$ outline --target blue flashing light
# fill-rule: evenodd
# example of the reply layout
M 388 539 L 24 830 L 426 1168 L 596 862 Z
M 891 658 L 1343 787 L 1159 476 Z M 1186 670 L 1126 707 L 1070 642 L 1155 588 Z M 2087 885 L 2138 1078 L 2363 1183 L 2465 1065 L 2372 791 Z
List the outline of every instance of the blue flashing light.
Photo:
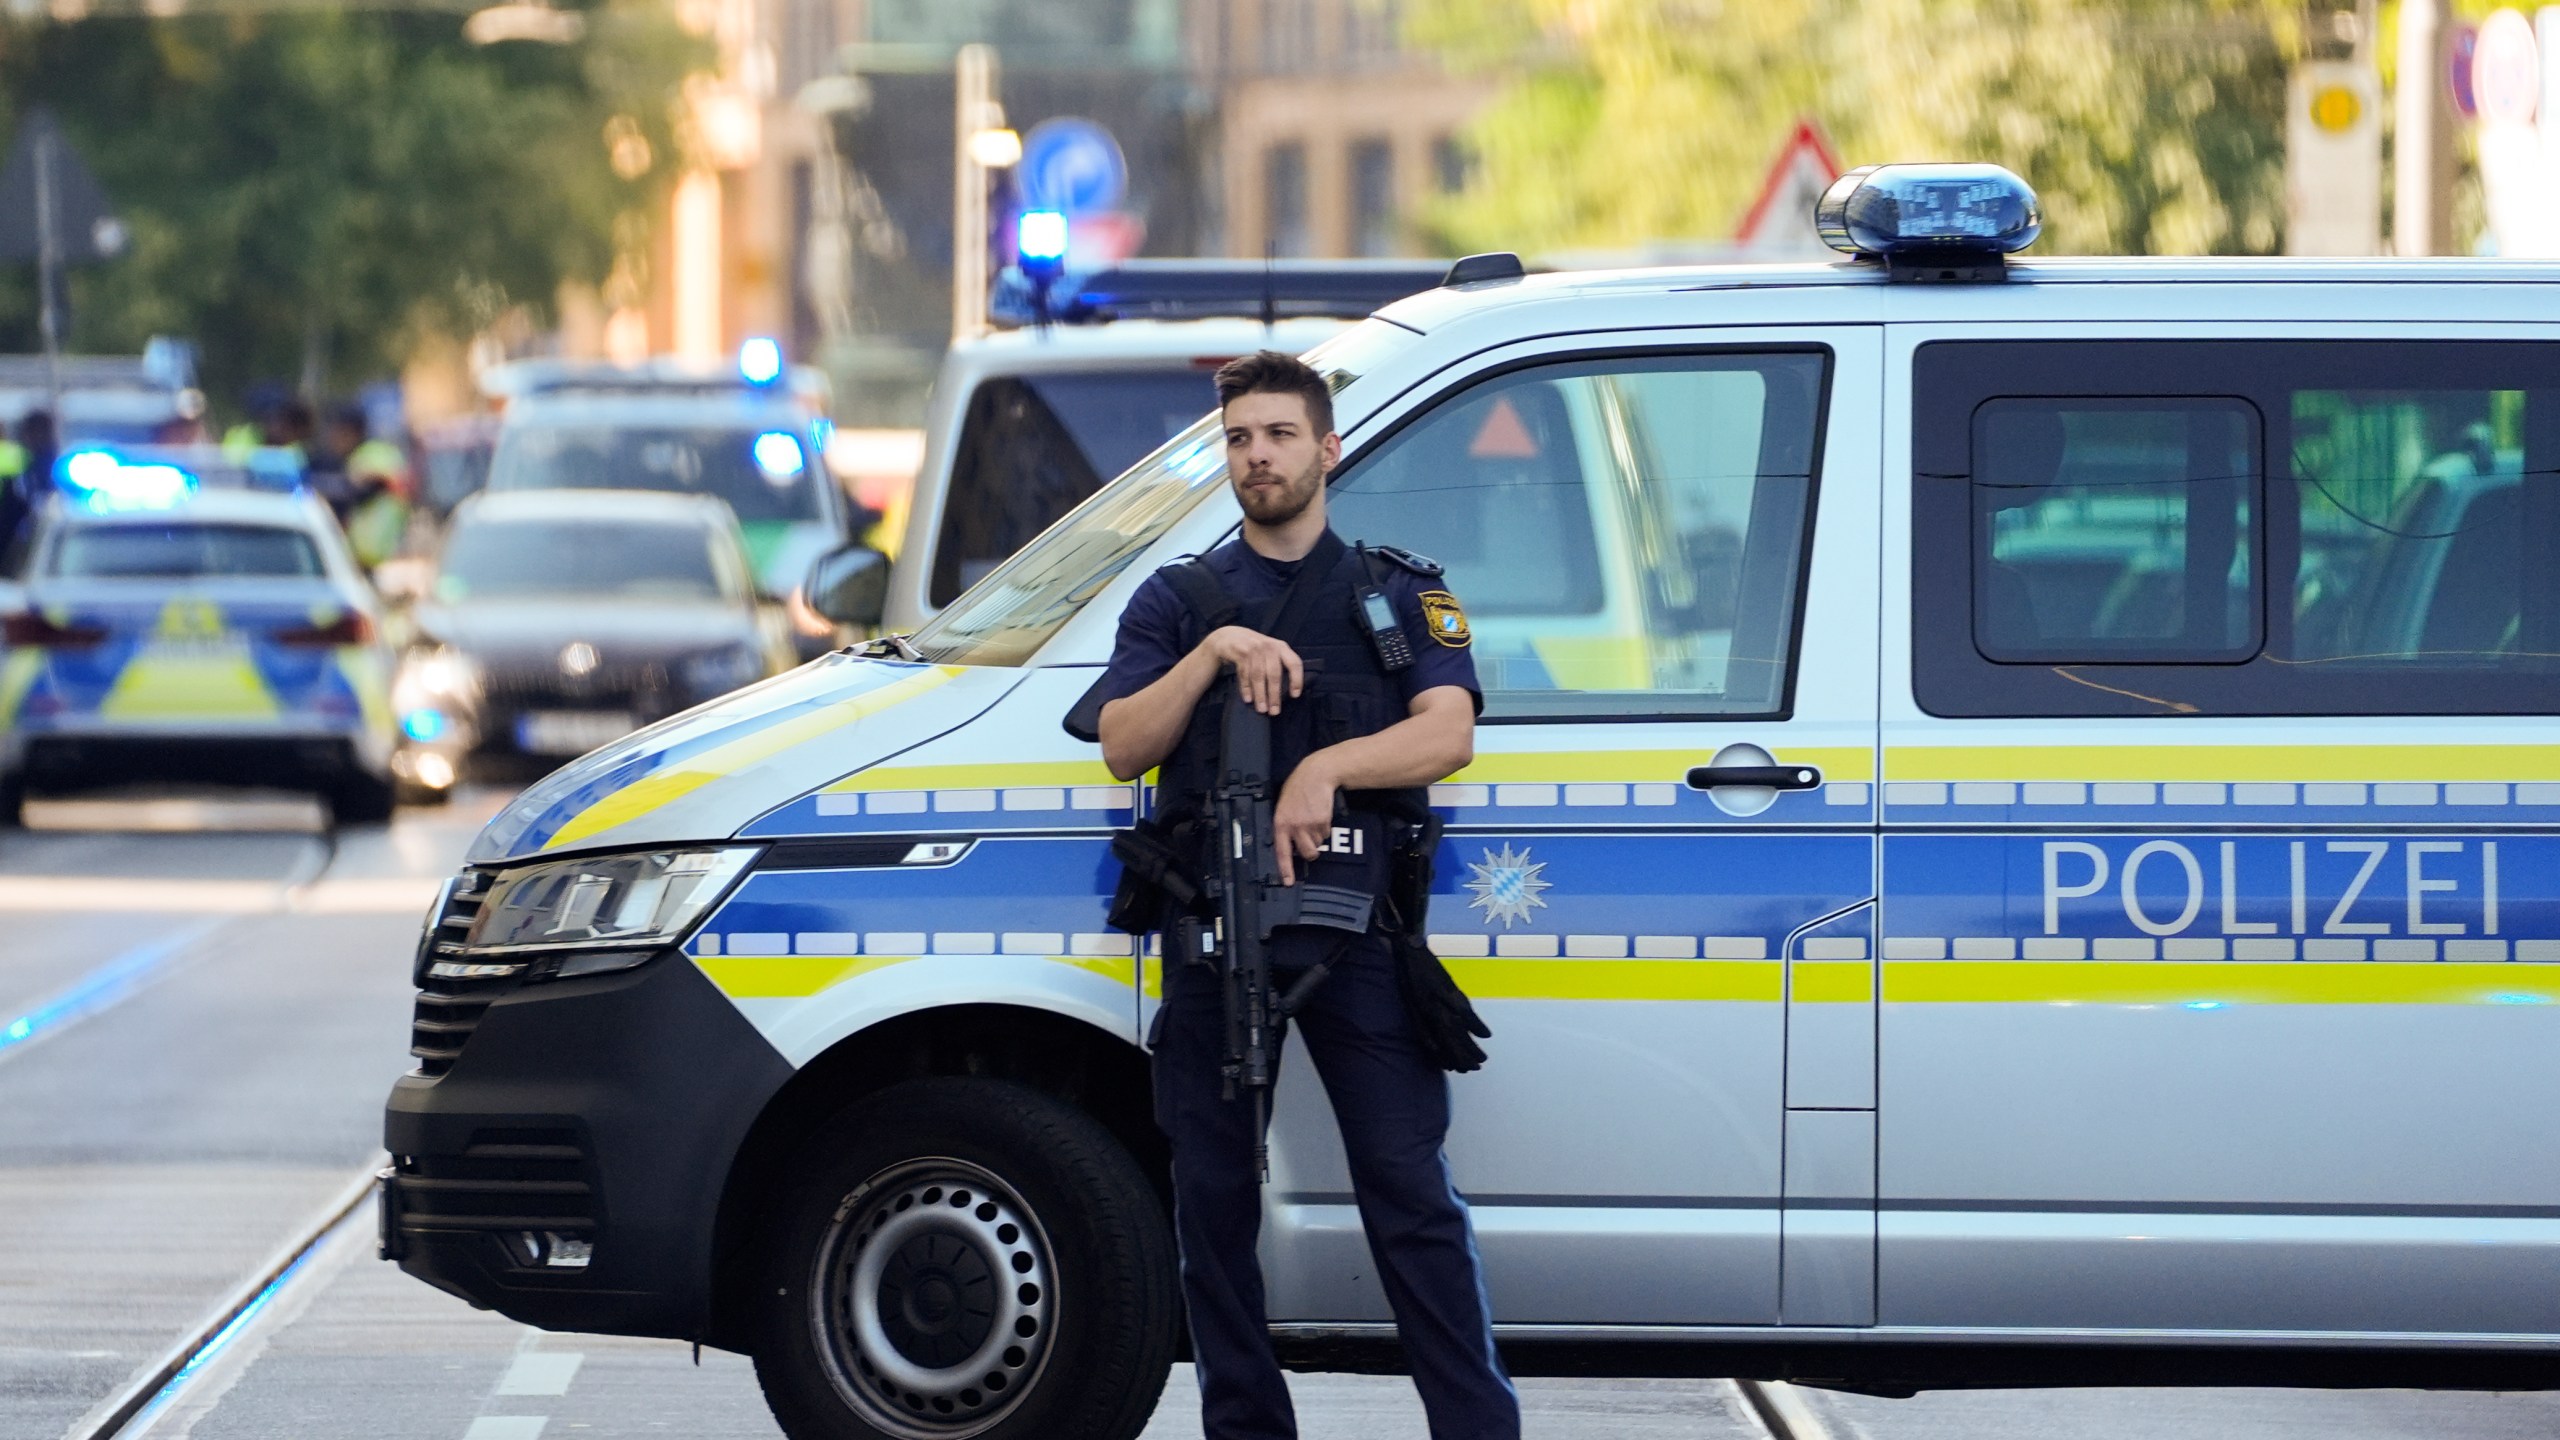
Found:
M 750 337 L 739 346 L 738 365 L 740 374 L 749 384 L 764 385 L 773 383 L 781 377 L 784 368 L 781 347 L 772 337 Z
M 93 512 L 165 509 L 178 503 L 198 489 L 198 477 L 177 466 L 163 463 L 129 463 L 111 451 L 91 448 L 72 451 L 59 460 L 57 472 L 65 488 Z
M 112 452 L 95 449 L 80 449 L 64 454 L 59 463 L 60 474 L 65 482 L 75 489 L 84 492 L 96 490 L 110 484 L 121 463 Z
M 1855 255 L 1945 264 L 1956 258 L 1997 267 L 1999 257 L 2028 247 L 2040 234 L 2041 218 L 2035 193 L 2021 178 L 2001 167 L 1985 164 L 1900 164 L 1864 167 L 1845 174 L 1825 192 L 1815 206 L 1815 226 L 1827 245 Z
M 1069 249 L 1069 228 L 1066 216 L 1061 211 L 1035 209 L 1022 212 L 1017 219 L 1017 253 L 1020 264 L 1026 275 L 1054 277 L 1063 271 Z
M 757 466 L 768 480 L 780 481 L 799 476 L 805 468 L 805 457 L 801 443 L 793 434 L 780 431 L 768 431 L 757 436 L 752 445 L 752 455 Z
M 423 743 L 433 742 L 444 734 L 447 728 L 447 719 L 440 710 L 430 707 L 407 711 L 402 718 L 402 730 L 410 739 Z

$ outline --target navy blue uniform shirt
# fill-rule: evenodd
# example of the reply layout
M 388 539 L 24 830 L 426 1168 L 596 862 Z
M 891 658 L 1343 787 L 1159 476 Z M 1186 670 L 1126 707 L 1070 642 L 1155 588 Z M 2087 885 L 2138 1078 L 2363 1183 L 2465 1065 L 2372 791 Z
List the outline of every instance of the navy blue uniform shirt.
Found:
M 1471 638 L 1462 610 L 1439 577 L 1425 576 L 1381 555 L 1371 565 L 1380 587 L 1391 599 L 1415 659 L 1413 665 L 1391 676 L 1407 704 L 1424 691 L 1452 684 L 1468 690 L 1479 713 L 1483 699 L 1468 645 Z M 1103 703 L 1135 694 L 1162 677 L 1203 639 L 1206 632 L 1170 582 L 1159 572 L 1149 577 L 1133 596 L 1120 621 L 1114 653 L 1099 689 Z M 1237 605 L 1247 611 L 1284 593 L 1304 562 L 1282 562 L 1263 557 L 1238 537 L 1209 551 L 1200 561 L 1219 579 Z

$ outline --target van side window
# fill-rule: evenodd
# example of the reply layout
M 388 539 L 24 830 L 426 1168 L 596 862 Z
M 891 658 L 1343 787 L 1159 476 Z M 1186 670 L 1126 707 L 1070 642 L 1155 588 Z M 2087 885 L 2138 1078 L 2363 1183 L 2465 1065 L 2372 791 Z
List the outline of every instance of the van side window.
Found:
M 1985 657 L 2001 662 L 2239 661 L 2256 652 L 2260 642 L 2257 565 L 2261 445 L 2256 413 L 2245 401 L 2204 398 L 2148 401 L 2002 399 L 1985 402 L 1974 415 L 1974 643 Z
M 1335 529 L 1346 537 L 1413 550 L 1439 560 L 1469 614 L 1488 717 L 1780 716 L 1788 705 L 1800 584 L 1811 519 L 1828 355 L 1813 351 L 1650 355 L 1546 365 L 1504 373 L 1443 400 L 1347 466 L 1336 479 L 1329 507 Z
M 2295 659 L 2367 668 L 2428 660 L 2491 663 L 2520 649 L 2525 612 L 2523 444 L 2528 392 L 2518 390 L 2403 392 L 2308 390 L 2294 394 L 2294 483 L 2300 492 L 2302 560 L 2294 585 Z
M 1914 696 L 1932 714 L 2027 716 L 2158 714 L 2551 714 L 2560 711 L 2560 567 L 2532 562 L 2560 548 L 2560 345 L 2539 342 L 1971 341 L 1922 345 L 1914 369 Z

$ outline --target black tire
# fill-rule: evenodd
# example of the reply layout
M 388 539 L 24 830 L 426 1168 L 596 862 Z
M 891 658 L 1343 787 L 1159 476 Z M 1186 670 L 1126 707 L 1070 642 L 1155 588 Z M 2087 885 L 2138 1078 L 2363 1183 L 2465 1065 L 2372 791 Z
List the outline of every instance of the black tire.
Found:
M 24 805 L 26 796 L 22 777 L 13 774 L 0 779 L 0 829 L 16 829 L 24 826 Z
M 799 1153 L 765 1253 L 755 1366 L 770 1408 L 790 1440 L 1133 1440 L 1158 1404 L 1175 1350 L 1179 1310 L 1173 1238 L 1155 1193 L 1126 1149 L 1092 1117 L 1025 1085 L 975 1077 L 911 1080 L 856 1103 L 832 1119 Z
M 394 783 L 388 779 L 358 774 L 337 781 L 322 793 L 334 826 L 366 825 L 387 823 L 393 818 L 396 798 Z

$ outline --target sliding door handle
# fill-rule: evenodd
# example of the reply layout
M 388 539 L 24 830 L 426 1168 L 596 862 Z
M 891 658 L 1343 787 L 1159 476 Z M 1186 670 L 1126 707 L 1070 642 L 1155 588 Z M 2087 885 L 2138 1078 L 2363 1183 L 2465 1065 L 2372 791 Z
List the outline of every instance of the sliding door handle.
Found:
M 1819 768 L 1806 765 L 1701 765 L 1687 771 L 1686 783 L 1692 789 L 1709 790 L 1721 787 L 1751 787 L 1786 791 L 1809 790 L 1823 783 Z

